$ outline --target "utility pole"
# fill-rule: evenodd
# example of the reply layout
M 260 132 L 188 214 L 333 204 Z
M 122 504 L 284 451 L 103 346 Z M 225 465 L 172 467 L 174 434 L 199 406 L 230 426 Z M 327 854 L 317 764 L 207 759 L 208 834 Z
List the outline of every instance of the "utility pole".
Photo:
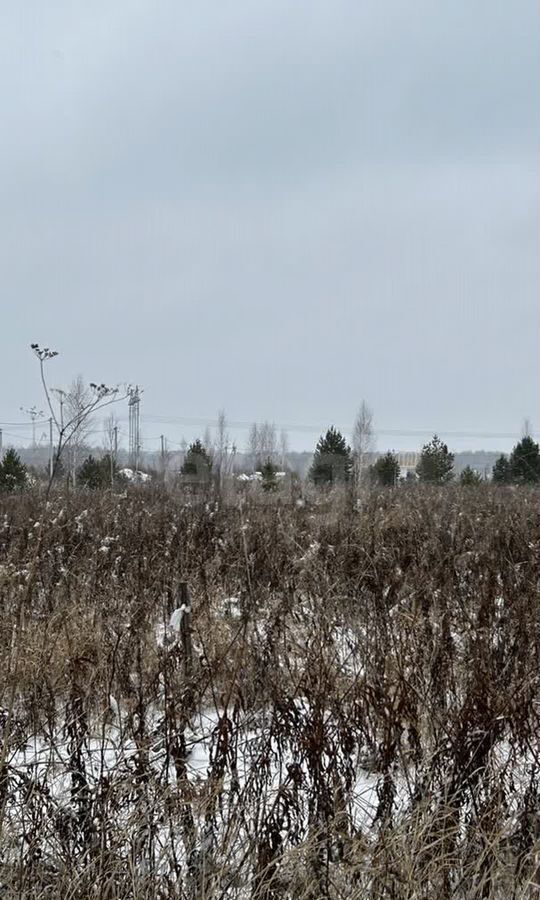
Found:
M 109 454 L 110 458 L 110 471 L 111 489 L 114 485 L 114 475 L 115 467 L 117 459 L 117 451 L 118 429 L 116 424 L 113 429 L 113 447 Z
M 32 446 L 35 450 L 36 446 L 36 419 L 44 417 L 44 413 L 42 410 L 38 410 L 36 406 L 34 406 L 29 409 L 27 409 L 21 406 L 20 410 L 30 416 L 32 424 Z
M 0 453 L 2 452 L 3 440 L 3 435 L 1 427 L 0 429 Z
M 161 450 L 161 459 L 163 478 L 165 478 L 165 439 L 163 433 L 161 436 L 160 434 Z
M 53 437 L 53 421 L 52 416 L 49 420 L 49 475 L 52 480 L 54 469 L 54 460 Z
M 63 408 L 66 395 L 67 397 L 67 392 L 62 389 L 56 388 L 51 388 L 52 392 L 58 395 L 59 399 L 60 411 L 60 424 L 62 431 L 64 427 Z

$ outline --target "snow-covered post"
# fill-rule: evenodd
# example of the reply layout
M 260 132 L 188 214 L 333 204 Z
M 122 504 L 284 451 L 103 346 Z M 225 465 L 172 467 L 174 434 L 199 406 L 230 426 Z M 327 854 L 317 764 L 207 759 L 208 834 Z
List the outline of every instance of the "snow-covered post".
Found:
M 179 588 L 179 607 L 184 611 L 181 619 L 180 632 L 182 645 L 185 677 L 188 682 L 191 678 L 193 667 L 193 654 L 192 639 L 191 616 L 191 601 L 188 586 L 186 582 L 181 582 Z
M 182 822 L 183 840 L 187 857 L 187 897 L 191 900 L 207 895 L 204 889 L 204 867 L 201 871 L 201 852 L 198 848 L 199 835 L 194 816 L 186 763 L 186 749 L 185 732 L 194 709 L 193 658 L 191 615 L 191 600 L 187 582 L 180 582 L 178 590 L 177 607 L 171 617 L 171 622 L 181 645 L 184 671 L 184 687 L 182 695 L 179 727 L 176 730 L 174 756 L 178 784 L 182 797 Z

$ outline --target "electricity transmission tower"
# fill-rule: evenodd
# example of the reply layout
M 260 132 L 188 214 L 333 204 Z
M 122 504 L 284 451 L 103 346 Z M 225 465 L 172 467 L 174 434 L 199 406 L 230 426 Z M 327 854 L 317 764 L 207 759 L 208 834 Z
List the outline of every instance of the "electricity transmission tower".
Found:
M 139 470 L 140 442 L 140 391 L 138 385 L 133 388 L 130 388 L 128 404 L 129 410 L 129 457 L 131 466 L 137 473 Z

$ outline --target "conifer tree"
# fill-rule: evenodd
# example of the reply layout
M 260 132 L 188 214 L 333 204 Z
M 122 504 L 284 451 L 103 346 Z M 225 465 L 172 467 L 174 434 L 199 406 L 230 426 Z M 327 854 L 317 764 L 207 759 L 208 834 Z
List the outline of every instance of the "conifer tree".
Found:
M 351 450 L 342 434 L 332 426 L 318 441 L 309 475 L 310 479 L 317 485 L 331 485 L 349 482 L 352 471 L 352 457 Z
M 433 439 L 423 447 L 418 465 L 416 470 L 420 481 L 424 483 L 435 484 L 444 484 L 450 481 L 453 477 L 453 470 L 454 456 L 449 450 L 447 445 L 439 439 L 438 435 L 434 435 Z
M 463 470 L 460 475 L 459 481 L 461 486 L 475 486 L 481 484 L 483 479 L 481 475 L 468 464 Z
M 111 486 L 111 471 L 113 483 L 119 480 L 119 474 L 115 460 L 107 454 L 100 459 L 95 459 L 91 453 L 84 461 L 77 471 L 77 480 L 80 485 L 91 490 L 105 489 Z
M 511 454 L 509 462 L 511 481 L 516 484 L 527 484 L 540 482 L 540 448 L 530 435 L 525 435 L 516 445 Z
M 503 485 L 511 483 L 512 478 L 510 462 L 508 458 L 505 454 L 502 454 L 496 461 L 492 469 L 492 479 L 493 483 Z
M 269 457 L 264 464 L 260 468 L 262 479 L 261 483 L 262 487 L 265 492 L 273 492 L 277 490 L 278 482 L 276 475 L 277 471 L 277 467 L 272 462 Z
M 201 441 L 198 439 L 188 447 L 184 461 L 181 470 L 181 475 L 189 477 L 189 480 L 196 480 L 202 482 L 208 481 L 210 476 L 212 465 L 211 457 Z
M 391 486 L 397 484 L 400 476 L 400 468 L 398 459 L 392 452 L 388 451 L 385 455 L 381 457 L 375 462 L 371 468 L 371 478 L 374 483 L 379 486 Z
M 12 492 L 23 489 L 27 482 L 27 468 L 22 462 L 18 454 L 12 447 L 6 450 L 0 466 L 0 490 L 6 492 Z

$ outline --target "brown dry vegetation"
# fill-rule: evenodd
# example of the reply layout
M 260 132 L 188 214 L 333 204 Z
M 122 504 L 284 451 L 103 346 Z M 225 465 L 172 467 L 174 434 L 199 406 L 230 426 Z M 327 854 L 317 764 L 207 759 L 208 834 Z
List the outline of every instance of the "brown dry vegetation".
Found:
M 302 508 L 281 505 L 186 503 L 181 496 L 140 489 L 118 498 L 107 494 L 52 498 L 46 507 L 38 496 L 2 497 L 0 511 L 0 696 L 1 712 L 0 827 L 0 896 L 10 898 L 257 898 L 263 900 L 338 898 L 525 898 L 540 897 L 540 730 L 540 497 L 532 491 L 490 488 L 429 490 L 414 488 L 369 495 L 357 510 L 342 499 Z M 183 597 L 186 584 L 193 604 L 179 631 L 164 627 Z

